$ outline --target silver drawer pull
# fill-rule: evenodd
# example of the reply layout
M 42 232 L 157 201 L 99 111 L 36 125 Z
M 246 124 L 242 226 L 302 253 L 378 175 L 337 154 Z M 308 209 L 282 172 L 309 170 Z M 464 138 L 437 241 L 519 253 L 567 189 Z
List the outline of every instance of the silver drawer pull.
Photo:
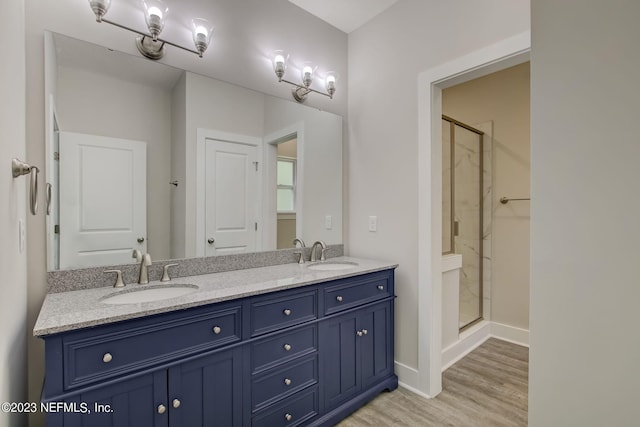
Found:
M 338 302 L 342 302 L 343 301 L 343 297 L 341 296 L 337 296 L 336 299 Z
M 290 351 L 292 348 L 293 347 L 289 344 L 284 344 L 284 346 L 283 347 L 285 351 Z
M 159 414 L 164 414 L 166 411 L 166 407 L 164 405 L 160 404 L 157 408 L 158 415 Z
M 290 421 L 294 418 L 293 417 L 291 414 L 287 413 L 284 417 L 286 421 Z
M 289 316 L 290 316 L 292 312 L 290 309 L 286 309 L 283 311 L 284 315 Z
M 363 335 L 363 332 L 359 330 L 355 333 L 360 337 L 364 336 Z
M 363 335 L 367 335 L 368 334 L 368 330 L 364 329 L 362 331 Z
M 284 383 L 286 386 L 290 386 L 292 382 L 291 379 L 287 378 L 284 379 Z
M 384 291 L 384 285 L 379 285 L 378 284 L 377 289 L 382 291 L 383 289 Z
M 176 409 L 180 407 L 181 403 L 179 399 L 174 399 L 172 403 L 173 407 L 174 408 Z
M 103 359 L 102 359 L 104 363 L 108 363 L 112 361 L 113 358 L 111 354 L 110 353 L 106 353 L 103 355 Z
M 222 329 L 218 326 L 214 326 L 212 329 L 215 335 L 216 334 L 220 334 Z

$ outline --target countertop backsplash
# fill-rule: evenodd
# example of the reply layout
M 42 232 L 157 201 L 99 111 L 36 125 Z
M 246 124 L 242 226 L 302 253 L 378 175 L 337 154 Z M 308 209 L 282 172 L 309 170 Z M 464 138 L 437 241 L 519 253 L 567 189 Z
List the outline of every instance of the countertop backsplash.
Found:
M 148 267 L 149 281 L 155 281 L 160 280 L 164 265 L 172 263 L 178 264 L 170 269 L 170 276 L 174 278 L 207 274 L 244 269 L 270 266 L 297 262 L 297 256 L 294 252 L 299 252 L 301 248 L 289 249 L 239 254 L 171 260 L 153 261 L 152 265 Z M 111 286 L 116 282 L 114 273 L 106 274 L 103 271 L 116 269 L 122 271 L 123 279 L 126 284 L 137 283 L 140 266 L 136 263 L 129 264 L 95 267 L 79 269 L 52 271 L 47 273 L 47 293 L 54 293 Z M 340 257 L 344 255 L 344 244 L 330 245 L 325 253 L 326 258 Z M 306 247 L 305 252 L 305 258 L 309 260 L 311 247 Z

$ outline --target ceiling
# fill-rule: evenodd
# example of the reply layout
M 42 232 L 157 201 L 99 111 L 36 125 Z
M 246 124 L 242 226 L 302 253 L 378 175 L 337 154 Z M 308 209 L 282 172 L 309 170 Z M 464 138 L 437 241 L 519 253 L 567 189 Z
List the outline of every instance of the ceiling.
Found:
M 346 33 L 350 33 L 366 23 L 398 1 L 399 0 L 288 0 L 292 3 L 323 20 Z

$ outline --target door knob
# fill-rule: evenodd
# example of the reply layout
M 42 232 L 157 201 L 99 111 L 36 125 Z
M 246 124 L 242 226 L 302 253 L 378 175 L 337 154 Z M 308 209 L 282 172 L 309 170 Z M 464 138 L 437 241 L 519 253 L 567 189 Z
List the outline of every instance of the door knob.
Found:
M 178 408 L 180 407 L 181 403 L 179 399 L 174 399 L 172 403 L 173 404 L 173 408 L 177 409 Z
M 160 404 L 157 408 L 158 415 L 159 414 L 164 414 L 166 411 L 166 407 L 164 405 Z
M 289 316 L 290 316 L 292 312 L 291 311 L 290 309 L 286 309 L 283 311 L 284 315 Z
M 215 240 L 214 238 L 210 238 L 206 241 L 211 245 L 214 244 Z
M 360 330 L 356 332 L 359 337 L 362 337 L 363 335 L 363 331 L 360 331 Z
M 145 241 L 145 238 L 143 237 L 139 237 L 138 239 L 137 237 L 137 242 L 141 244 Z

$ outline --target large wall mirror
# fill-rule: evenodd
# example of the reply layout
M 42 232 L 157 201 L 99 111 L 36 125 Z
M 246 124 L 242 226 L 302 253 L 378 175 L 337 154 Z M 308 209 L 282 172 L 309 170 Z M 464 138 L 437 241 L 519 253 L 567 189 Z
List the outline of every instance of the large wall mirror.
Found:
M 295 237 L 308 241 L 323 240 L 328 244 L 342 244 L 342 117 L 214 79 L 54 33 L 45 32 L 45 91 L 47 110 L 46 150 L 48 210 L 47 219 L 47 261 L 49 270 L 77 268 L 133 262 L 134 249 L 150 253 L 155 260 L 251 252 L 291 248 Z

